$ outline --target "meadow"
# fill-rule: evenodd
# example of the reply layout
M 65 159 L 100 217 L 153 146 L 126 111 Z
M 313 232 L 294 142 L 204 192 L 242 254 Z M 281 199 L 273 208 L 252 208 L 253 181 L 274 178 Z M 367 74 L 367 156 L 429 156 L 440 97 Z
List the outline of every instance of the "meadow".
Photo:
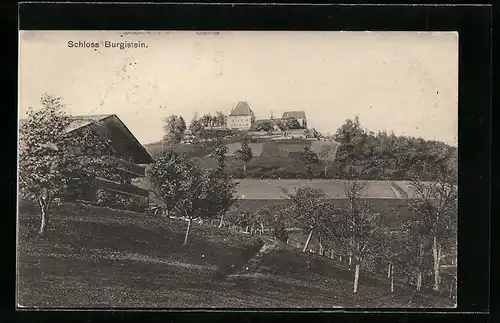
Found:
M 298 139 L 293 140 L 287 140 L 271 141 L 267 140 L 252 142 L 248 143 L 252 150 L 253 156 L 252 160 L 247 164 L 247 169 L 246 174 L 247 178 L 299 178 L 306 179 L 307 175 L 304 165 L 298 160 L 299 154 L 307 145 L 320 157 L 320 163 L 312 165 L 312 170 L 315 178 L 325 178 L 325 165 L 327 169 L 326 178 L 334 178 L 336 174 L 336 165 L 334 157 L 334 153 L 338 144 L 334 142 L 314 141 Z M 217 161 L 209 156 L 215 147 L 213 144 L 181 144 L 173 150 L 178 153 L 186 156 L 194 160 L 206 168 L 213 168 L 217 167 Z M 239 178 L 243 178 L 243 162 L 236 158 L 236 151 L 241 147 L 241 143 L 232 141 L 227 144 L 228 151 L 225 172 Z M 161 143 L 146 144 L 145 147 L 153 157 L 158 156 L 161 152 Z M 320 153 L 323 145 L 331 146 L 331 148 L 326 156 L 322 157 Z
M 18 239 L 18 304 L 23 307 L 54 308 L 84 308 L 88 307 L 119 308 L 125 307 L 148 308 L 302 308 L 311 307 L 329 309 L 352 307 L 392 308 L 397 307 L 452 307 L 452 300 L 427 291 L 415 292 L 413 286 L 398 283 L 394 292 L 390 293 L 389 282 L 383 275 L 361 271 L 359 293 L 352 294 L 352 272 L 342 264 L 316 254 L 302 253 L 296 249 L 264 236 L 253 236 L 204 224 L 194 224 L 187 246 L 182 245 L 186 223 L 180 220 L 74 204 L 65 204 L 55 207 L 50 229 L 44 237 L 37 237 L 38 214 L 36 208 L 24 206 L 20 209 Z

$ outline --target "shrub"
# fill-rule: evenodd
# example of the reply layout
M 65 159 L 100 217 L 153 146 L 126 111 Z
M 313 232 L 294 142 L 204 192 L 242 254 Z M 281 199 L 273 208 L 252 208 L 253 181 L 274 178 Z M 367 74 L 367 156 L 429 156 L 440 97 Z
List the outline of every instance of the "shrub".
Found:
M 141 207 L 139 198 L 134 197 L 108 191 L 98 188 L 96 191 L 96 197 L 95 204 L 98 206 L 108 207 L 112 208 L 119 209 L 134 211 L 143 211 L 144 207 Z

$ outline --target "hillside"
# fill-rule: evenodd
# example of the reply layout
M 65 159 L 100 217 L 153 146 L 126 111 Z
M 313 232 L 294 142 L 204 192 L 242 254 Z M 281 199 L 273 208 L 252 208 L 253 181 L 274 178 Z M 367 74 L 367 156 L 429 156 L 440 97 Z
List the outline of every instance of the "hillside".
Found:
M 337 142 L 314 141 L 296 139 L 292 140 L 267 141 L 259 142 L 252 142 L 249 144 L 253 153 L 253 158 L 247 165 L 247 171 L 246 176 L 249 178 L 308 178 L 303 164 L 297 160 L 298 155 L 307 145 L 319 156 L 320 160 L 319 164 L 312 165 L 313 172 L 316 177 L 324 178 L 324 174 L 325 166 L 327 166 L 327 177 L 334 177 L 336 173 L 336 165 L 334 155 L 338 147 Z M 179 146 L 174 150 L 180 154 L 185 154 L 207 168 L 213 168 L 217 167 L 217 161 L 213 158 L 207 156 L 213 151 L 214 145 L 210 144 L 200 145 L 184 144 Z M 243 178 L 243 163 L 235 157 L 236 151 L 241 147 L 241 143 L 237 142 L 227 143 L 228 153 L 227 151 L 226 172 L 238 178 Z M 158 156 L 162 149 L 160 143 L 145 144 L 145 147 L 152 156 Z M 323 146 L 330 146 L 325 157 L 320 153 Z
M 51 228 L 43 239 L 36 238 L 37 210 L 23 207 L 19 215 L 19 239 L 18 280 L 19 304 L 26 307 L 164 307 L 175 308 L 198 307 L 317 307 L 321 308 L 356 307 L 397 307 L 452 306 L 447 299 L 431 295 L 410 293 L 409 287 L 397 286 L 395 293 L 390 293 L 387 279 L 362 271 L 358 295 L 351 294 L 352 273 L 333 261 L 316 255 L 304 254 L 265 237 L 250 236 L 201 224 L 194 224 L 188 245 L 182 246 L 185 222 L 177 220 L 82 206 L 66 205 L 56 207 Z

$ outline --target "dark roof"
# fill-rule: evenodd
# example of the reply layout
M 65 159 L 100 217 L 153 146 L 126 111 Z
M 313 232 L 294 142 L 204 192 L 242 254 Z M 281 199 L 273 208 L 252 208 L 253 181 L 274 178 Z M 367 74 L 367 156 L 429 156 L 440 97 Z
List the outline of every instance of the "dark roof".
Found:
M 285 119 L 291 118 L 300 119 L 304 119 L 306 118 L 305 113 L 304 111 L 286 111 L 288 112 L 284 112 L 282 118 Z
M 232 111 L 231 110 L 230 116 L 250 116 L 254 114 L 246 101 L 240 101 Z
M 104 119 L 113 116 L 109 114 L 107 115 L 96 115 L 78 116 L 74 116 L 70 117 L 71 121 L 71 122 L 66 130 L 67 134 L 68 133 L 77 129 L 91 124 Z
M 154 162 L 154 160 L 144 147 L 130 131 L 122 121 L 114 114 L 108 115 L 98 115 L 76 116 L 69 117 L 71 121 L 65 132 L 69 134 L 85 127 L 89 127 L 103 139 L 110 140 L 113 147 L 118 154 L 119 155 L 127 155 L 134 163 L 141 164 L 148 164 Z M 27 119 L 19 119 L 19 125 L 21 126 Z

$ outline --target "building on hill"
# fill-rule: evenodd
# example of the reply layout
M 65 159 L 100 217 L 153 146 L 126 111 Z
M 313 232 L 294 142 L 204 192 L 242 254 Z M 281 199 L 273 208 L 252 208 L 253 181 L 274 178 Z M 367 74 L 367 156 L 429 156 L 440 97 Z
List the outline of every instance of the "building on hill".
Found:
M 284 120 L 294 118 L 298 121 L 302 128 L 307 129 L 307 119 L 304 111 L 286 111 L 288 112 L 284 112 L 281 119 Z
M 251 109 L 247 102 L 241 100 L 231 112 L 227 118 L 227 128 L 231 129 L 235 129 L 248 130 L 252 128 L 252 126 L 255 122 L 255 117 L 254 113 Z
M 109 148 L 108 159 L 112 161 L 114 168 L 110 176 L 114 179 L 97 177 L 92 185 L 84 190 L 84 196 L 79 195 L 73 198 L 79 199 L 90 200 L 97 199 L 97 195 L 103 191 L 116 195 L 129 197 L 137 202 L 138 208 L 146 207 L 148 203 L 149 191 L 132 184 L 136 179 L 145 177 L 145 166 L 154 162 L 151 156 L 121 120 L 114 114 L 109 115 L 100 115 L 78 116 L 71 117 L 71 121 L 65 132 L 75 136 L 82 135 L 82 130 L 87 129 L 96 134 L 98 138 L 107 144 Z M 22 142 L 19 142 L 19 149 L 22 150 Z M 26 121 L 20 120 L 20 126 Z M 116 204 L 112 207 L 119 207 Z
M 281 118 L 273 118 L 272 113 L 270 119 L 262 119 L 256 120 L 254 113 L 246 101 L 240 101 L 227 117 L 227 122 L 226 124 L 228 129 L 250 130 L 255 129 L 266 123 L 270 123 L 273 127 L 272 131 L 281 131 L 279 125 L 290 119 L 296 119 L 302 128 L 303 129 L 307 129 L 307 119 L 304 111 L 292 111 L 284 112 Z

